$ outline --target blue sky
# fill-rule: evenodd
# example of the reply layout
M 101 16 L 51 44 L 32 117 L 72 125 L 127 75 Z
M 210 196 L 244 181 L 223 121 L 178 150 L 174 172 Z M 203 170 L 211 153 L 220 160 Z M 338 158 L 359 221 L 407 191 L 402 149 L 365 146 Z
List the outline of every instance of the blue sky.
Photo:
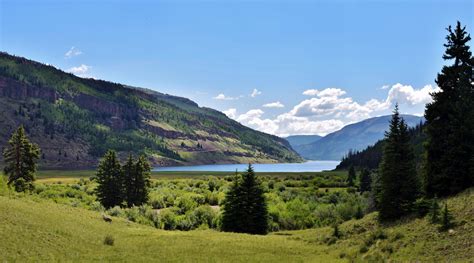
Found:
M 81 76 L 98 78 L 152 89 L 193 99 L 201 105 L 218 109 L 246 125 L 266 132 L 284 136 L 291 134 L 326 134 L 352 122 L 389 113 L 395 102 L 399 102 L 404 113 L 421 114 L 430 92 L 436 90 L 434 79 L 444 63 L 441 59 L 447 26 L 459 20 L 472 32 L 474 7 L 473 0 L 457 1 L 381 1 L 108 1 L 44 1 L 0 0 L 0 50 L 50 64 Z

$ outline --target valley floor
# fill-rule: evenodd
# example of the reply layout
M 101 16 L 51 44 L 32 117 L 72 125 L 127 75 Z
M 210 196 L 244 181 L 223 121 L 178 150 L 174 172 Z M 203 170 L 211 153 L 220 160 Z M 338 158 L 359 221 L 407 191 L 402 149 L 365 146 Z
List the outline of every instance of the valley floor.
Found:
M 56 204 L 47 200 L 40 200 L 25 196 L 8 194 L 0 197 L 0 261 L 107 261 L 214 262 L 228 261 L 240 262 L 346 262 L 351 259 L 358 261 L 392 259 L 396 261 L 448 262 L 468 262 L 474 259 L 474 189 L 470 189 L 448 200 L 457 224 L 453 233 L 439 232 L 436 226 L 429 223 L 427 219 L 406 219 L 389 226 L 379 227 L 374 212 L 359 220 L 352 220 L 341 225 L 342 237 L 337 240 L 331 237 L 332 228 L 324 228 L 296 231 L 277 232 L 266 236 L 254 236 L 242 234 L 224 233 L 211 230 L 198 230 L 186 232 L 158 230 L 154 228 L 129 222 L 123 219 L 113 218 L 112 224 L 103 221 L 100 213 L 78 208 Z M 115 241 L 113 246 L 104 245 L 104 238 L 110 234 Z

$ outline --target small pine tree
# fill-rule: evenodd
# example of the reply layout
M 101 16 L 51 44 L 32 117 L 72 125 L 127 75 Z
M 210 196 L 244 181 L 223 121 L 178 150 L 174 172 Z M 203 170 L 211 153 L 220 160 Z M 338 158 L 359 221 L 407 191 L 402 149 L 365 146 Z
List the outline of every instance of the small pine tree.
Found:
M 446 231 L 452 227 L 452 216 L 449 210 L 448 211 L 448 207 L 447 203 L 446 203 L 442 212 L 441 217 L 441 225 L 440 229 L 443 231 Z
M 350 187 L 354 187 L 356 178 L 356 173 L 354 168 L 355 167 L 351 165 L 348 172 L 347 181 L 347 185 Z
M 432 203 L 431 203 L 429 215 L 431 224 L 432 223 L 438 223 L 440 219 L 440 209 L 438 201 L 436 197 L 432 199 Z
M 117 157 L 115 151 L 109 150 L 104 156 L 100 162 L 97 169 L 96 175 L 94 179 L 97 181 L 98 185 L 95 190 L 97 195 L 98 199 L 104 207 L 109 208 L 114 206 L 121 205 L 124 199 L 123 188 L 123 178 L 121 166 Z
M 223 212 L 222 223 L 222 230 L 228 232 L 235 232 L 255 234 L 266 234 L 268 231 L 268 211 L 263 189 L 262 185 L 257 179 L 251 165 L 249 165 L 247 171 L 239 177 L 235 179 L 226 195 Z
M 396 105 L 390 124 L 389 132 L 386 132 L 386 142 L 384 146 L 382 161 L 380 165 L 380 184 L 381 190 L 379 204 L 379 220 L 386 221 L 397 219 L 411 212 L 415 202 L 420 192 L 420 186 L 416 172 L 416 168 L 413 150 L 410 144 L 410 138 L 408 132 L 408 128 L 404 121 L 399 114 L 398 105 Z
M 360 192 L 367 192 L 371 191 L 372 177 L 371 179 L 370 173 L 368 169 L 365 168 L 361 170 L 360 177 L 360 182 L 359 184 Z
M 133 205 L 140 205 L 145 204 L 148 200 L 149 189 L 150 185 L 150 181 L 151 167 L 145 156 L 140 156 L 137 160 L 134 166 L 134 172 L 135 176 L 134 183 L 134 189 L 133 193 L 132 198 L 129 199 Z
M 12 134 L 7 146 L 4 150 L 3 154 L 5 165 L 4 172 L 8 177 L 8 185 L 13 185 L 16 190 L 18 191 L 33 190 L 33 182 L 35 179 L 35 175 L 37 167 L 37 161 L 40 156 L 40 150 L 38 146 L 30 142 L 22 125 Z
M 339 223 L 338 225 L 337 223 L 333 225 L 333 235 L 334 237 L 339 239 L 341 236 L 341 234 L 339 228 Z

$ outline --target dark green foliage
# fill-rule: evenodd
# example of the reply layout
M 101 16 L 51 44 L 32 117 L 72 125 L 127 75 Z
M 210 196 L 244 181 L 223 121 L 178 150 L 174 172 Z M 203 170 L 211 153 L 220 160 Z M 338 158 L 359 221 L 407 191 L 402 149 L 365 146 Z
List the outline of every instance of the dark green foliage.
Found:
M 356 173 L 354 167 L 355 166 L 351 166 L 349 169 L 347 179 L 347 184 L 349 187 L 353 187 L 355 184 L 356 177 Z
M 443 67 L 437 77 L 436 82 L 442 91 L 432 95 L 434 101 L 427 105 L 425 113 L 426 123 L 426 131 L 428 138 L 426 145 L 426 154 L 424 174 L 424 186 L 427 195 L 431 197 L 435 195 L 444 196 L 457 193 L 474 185 L 474 175 L 472 168 L 473 164 L 472 159 L 474 155 L 474 99 L 473 70 L 474 60 L 470 48 L 467 44 L 471 38 L 459 21 L 455 28 L 448 27 L 447 43 L 444 45 L 446 49 L 443 59 L 454 63 Z
M 445 231 L 449 230 L 453 225 L 452 221 L 453 219 L 451 213 L 448 209 L 448 207 L 447 203 L 446 203 L 443 210 L 442 211 L 441 215 L 440 230 Z
M 367 192 L 371 191 L 371 189 L 372 179 L 369 171 L 367 168 L 363 168 L 361 171 L 360 176 L 360 181 L 359 186 L 360 192 Z
M 361 151 L 350 151 L 347 155 L 343 157 L 340 164 L 335 169 L 340 170 L 348 169 L 351 165 L 359 169 L 362 168 L 366 168 L 370 170 L 377 169 L 381 162 L 385 140 L 384 138 L 373 145 L 369 146 L 365 149 Z M 423 131 L 424 126 L 422 122 L 414 127 L 409 127 L 410 143 L 414 149 L 415 155 L 415 159 L 418 166 L 422 162 L 424 149 L 423 144 L 426 139 L 426 135 Z
M 386 141 L 384 148 L 382 162 L 380 166 L 380 178 L 381 188 L 379 208 L 379 216 L 381 221 L 393 220 L 409 213 L 413 210 L 414 203 L 420 193 L 420 184 L 416 172 L 414 154 L 410 144 L 408 129 L 402 118 L 400 118 L 398 110 L 398 105 L 396 105 L 390 124 L 390 129 L 386 134 Z
M 339 229 L 339 224 L 334 224 L 333 227 L 333 236 L 338 239 L 342 236 Z
M 437 197 L 433 198 L 431 203 L 429 215 L 431 224 L 432 223 L 438 223 L 440 219 L 440 207 L 437 198 L 435 198 Z
M 419 217 L 423 217 L 427 215 L 430 211 L 432 206 L 432 200 L 426 199 L 425 197 L 421 197 L 416 200 L 414 205 L 414 209 Z
M 40 156 L 40 148 L 35 144 L 31 143 L 27 137 L 23 126 L 20 126 L 12 135 L 8 142 L 8 146 L 4 149 L 3 155 L 5 164 L 4 172 L 8 177 L 8 185 L 13 185 L 16 191 L 22 192 L 26 190 L 33 190 L 33 181 L 35 180 L 35 176 L 37 165 L 36 163 Z
M 264 196 L 264 192 L 260 182 L 257 179 L 251 165 L 249 165 L 248 170 L 240 176 L 237 176 L 228 191 L 223 206 L 222 226 L 221 227 L 223 231 L 256 234 L 265 234 L 269 231 L 267 204 Z
M 115 151 L 109 150 L 101 160 L 98 166 L 95 178 L 98 184 L 96 191 L 97 196 L 102 205 L 107 208 L 113 207 L 119 205 L 121 205 L 124 199 L 123 188 L 123 175 L 121 166 L 117 157 Z
M 114 244 L 114 240 L 116 240 L 112 237 L 114 236 L 108 235 L 104 238 L 104 245 L 113 246 Z

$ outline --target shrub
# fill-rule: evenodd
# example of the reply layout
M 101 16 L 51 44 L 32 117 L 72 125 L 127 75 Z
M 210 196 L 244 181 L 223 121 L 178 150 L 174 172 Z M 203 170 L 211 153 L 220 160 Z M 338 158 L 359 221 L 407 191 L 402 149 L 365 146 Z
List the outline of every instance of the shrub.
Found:
M 416 200 L 414 204 L 414 208 L 419 217 L 423 217 L 427 214 L 428 214 L 430 210 L 433 202 L 428 199 L 424 198 L 420 198 Z
M 159 216 L 160 228 L 167 230 L 174 230 L 176 227 L 176 214 L 169 208 L 167 208 L 160 211 Z
M 115 207 L 111 208 L 107 211 L 109 215 L 118 217 L 123 215 L 123 210 L 118 206 L 113 206 Z
M 104 239 L 103 244 L 104 242 L 104 246 L 105 245 L 113 246 L 114 244 L 114 240 L 113 236 L 109 235 L 107 235 Z

